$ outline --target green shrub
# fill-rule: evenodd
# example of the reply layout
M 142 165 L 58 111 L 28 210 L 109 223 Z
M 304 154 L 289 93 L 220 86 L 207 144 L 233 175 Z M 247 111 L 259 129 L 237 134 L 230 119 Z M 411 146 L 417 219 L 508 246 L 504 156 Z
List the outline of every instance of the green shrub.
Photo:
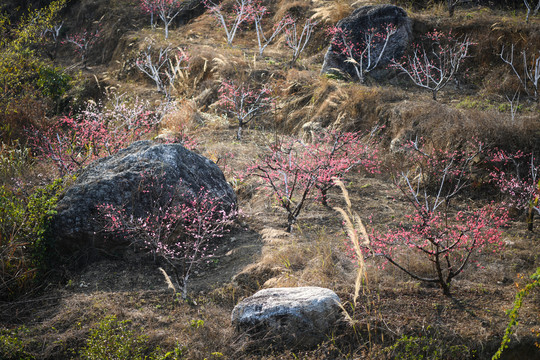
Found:
M 524 287 L 517 292 L 512 309 L 510 309 L 507 313 L 510 319 L 504 334 L 503 339 L 499 348 L 492 358 L 492 360 L 496 360 L 500 358 L 502 354 L 507 347 L 513 333 L 519 322 L 518 319 L 519 311 L 522 305 L 524 298 L 529 295 L 531 291 L 540 286 L 540 267 L 538 267 L 535 272 L 530 277 L 531 281 Z
M 12 140 L 11 135 L 18 139 L 24 132 L 24 126 L 43 118 L 43 114 L 36 114 L 36 111 L 46 107 L 50 103 L 49 98 L 56 101 L 56 96 L 65 90 L 66 75 L 59 76 L 63 72 L 49 66 L 50 61 L 43 57 L 39 50 L 42 46 L 42 35 L 45 30 L 54 26 L 59 13 L 68 0 L 58 0 L 54 1 L 48 1 L 48 5 L 25 12 L 23 16 L 11 18 L 6 14 L 0 13 L 0 138 L 5 141 Z
M 47 233 L 51 217 L 55 214 L 55 209 L 58 198 L 64 187 L 64 182 L 61 178 L 46 186 L 35 189 L 27 198 L 22 194 L 14 192 L 5 186 L 0 186 L 0 299 L 7 299 L 15 297 L 32 287 L 36 278 L 47 266 L 47 254 L 49 246 Z
M 0 359 L 5 360 L 31 360 L 35 358 L 27 353 L 24 349 L 24 344 L 21 339 L 21 335 L 25 335 L 29 331 L 24 327 L 11 330 L 0 330 Z
M 145 355 L 147 337 L 143 335 L 136 335 L 134 331 L 129 328 L 129 321 L 125 320 L 121 321 L 117 320 L 116 316 L 108 316 L 99 322 L 98 326 L 90 331 L 90 335 L 86 342 L 86 346 L 82 350 L 80 354 L 82 359 L 91 360 L 103 360 L 108 359 L 123 360 L 121 359 L 130 360 L 146 359 Z
M 150 349 L 147 344 L 149 338 L 145 335 L 137 335 L 134 330 L 130 328 L 130 320 L 117 321 L 116 316 L 107 316 L 98 323 L 97 327 L 91 330 L 85 346 L 80 353 L 81 359 L 86 360 L 105 360 L 109 359 L 120 360 L 175 360 L 184 358 L 184 352 L 188 349 L 179 344 L 171 351 L 165 353 L 158 347 L 155 349 Z
M 70 83 L 72 79 L 69 75 L 64 72 L 61 68 L 56 67 L 44 66 L 40 66 L 38 73 L 39 76 L 36 83 L 43 95 L 43 96 L 48 97 L 56 101 L 60 97 L 70 88 Z
M 404 335 L 392 345 L 383 350 L 393 359 L 400 360 L 435 360 L 466 359 L 470 357 L 470 351 L 468 347 L 464 345 L 451 345 L 443 340 L 436 339 L 428 335 L 418 336 L 410 336 Z

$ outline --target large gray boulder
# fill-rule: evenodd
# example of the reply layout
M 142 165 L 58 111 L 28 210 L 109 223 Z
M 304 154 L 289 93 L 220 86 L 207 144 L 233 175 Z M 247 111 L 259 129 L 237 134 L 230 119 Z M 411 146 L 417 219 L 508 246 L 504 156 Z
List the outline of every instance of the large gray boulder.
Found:
M 270 342 L 274 345 L 305 348 L 311 348 L 327 339 L 326 335 L 331 331 L 341 317 L 340 299 L 334 292 L 328 289 L 317 287 L 300 287 L 296 288 L 274 288 L 261 290 L 237 304 L 233 310 L 231 318 L 233 325 L 238 332 L 248 335 L 255 343 Z
M 349 40 L 355 43 L 364 43 L 364 33 L 369 29 L 373 28 L 382 31 L 386 26 L 391 24 L 395 26 L 397 32 L 391 36 L 387 46 L 376 70 L 370 72 L 370 76 L 377 79 L 384 77 L 388 72 L 387 67 L 392 59 L 402 57 L 409 45 L 412 39 L 412 24 L 406 13 L 402 8 L 392 5 L 371 5 L 361 7 L 355 10 L 352 14 L 338 22 L 336 26 L 346 31 L 350 36 Z M 350 75 L 353 79 L 357 79 L 354 67 L 350 62 L 346 62 L 347 57 L 339 52 L 333 45 L 331 40 L 331 44 L 325 56 L 322 68 L 321 73 L 329 73 L 340 74 L 340 72 Z M 382 47 L 382 43 L 378 43 L 373 48 L 371 54 L 372 61 L 379 56 Z
M 78 175 L 76 181 L 66 192 L 62 199 L 58 202 L 57 213 L 53 218 L 52 227 L 57 249 L 64 255 L 69 255 L 76 251 L 91 248 L 110 250 L 125 245 L 118 239 L 106 239 L 102 230 L 102 224 L 99 220 L 97 206 L 103 204 L 111 204 L 116 207 L 125 206 L 127 211 L 137 216 L 142 216 L 156 196 L 167 196 L 171 193 L 162 189 L 178 188 L 175 199 L 191 199 L 204 187 L 211 197 L 220 201 L 226 210 L 236 207 L 236 196 L 218 166 L 208 159 L 186 149 L 180 144 L 161 144 L 148 141 L 139 141 L 113 155 L 93 162 Z M 142 174 L 154 180 L 144 182 L 143 190 Z

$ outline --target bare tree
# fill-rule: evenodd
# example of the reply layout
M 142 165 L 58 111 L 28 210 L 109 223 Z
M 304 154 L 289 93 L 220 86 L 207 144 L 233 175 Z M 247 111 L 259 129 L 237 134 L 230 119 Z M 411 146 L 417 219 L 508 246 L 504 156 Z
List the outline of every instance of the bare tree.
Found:
M 529 20 L 529 17 L 532 10 L 532 8 L 534 4 L 534 0 L 530 0 L 532 1 L 530 2 L 527 0 L 523 0 L 525 5 L 527 9 L 526 21 L 528 24 Z M 538 0 L 538 2 L 535 7 L 533 12 L 533 16 L 536 16 L 538 12 L 540 9 L 540 0 Z
M 504 52 L 504 45 L 501 50 L 500 57 L 505 63 L 509 65 L 523 87 L 525 91 L 529 96 L 533 96 L 536 101 L 539 97 L 538 87 L 540 78 L 540 50 L 538 57 L 533 56 L 529 59 L 525 50 L 522 51 L 523 67 L 523 74 L 521 76 L 514 63 L 514 46 L 512 43 L 510 52 L 505 57 Z
M 427 34 L 430 44 L 427 46 L 415 46 L 414 53 L 401 62 L 393 60 L 391 66 L 402 71 L 418 86 L 432 91 L 433 99 L 437 101 L 437 93 L 450 82 L 461 69 L 461 65 L 469 53 L 469 47 L 474 44 L 467 35 L 461 40 L 456 39 L 450 34 L 446 34 L 436 31 Z
M 180 72 L 188 67 L 186 63 L 189 58 L 186 52 L 182 48 L 177 48 L 176 51 L 168 47 L 159 49 L 159 52 L 156 53 L 152 51 L 152 47 L 150 44 L 136 62 L 137 68 L 153 80 L 156 86 L 158 92 L 163 93 L 169 100 L 171 97 L 171 92 L 174 88 L 174 84 Z

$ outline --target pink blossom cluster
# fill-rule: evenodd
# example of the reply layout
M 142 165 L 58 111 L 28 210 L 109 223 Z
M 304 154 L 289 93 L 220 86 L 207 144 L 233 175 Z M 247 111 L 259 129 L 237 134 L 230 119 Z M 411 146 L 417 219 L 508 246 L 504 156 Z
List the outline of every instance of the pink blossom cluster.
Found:
M 363 249 L 366 256 L 379 256 L 417 280 L 439 284 L 445 295 L 450 295 L 450 282 L 464 270 L 468 263 L 478 261 L 480 253 L 488 251 L 501 251 L 503 247 L 501 228 L 508 222 L 507 212 L 501 207 L 491 204 L 481 208 L 458 209 L 452 206 L 453 201 L 471 182 L 471 176 L 475 171 L 476 161 L 483 152 L 483 145 L 475 141 L 463 146 L 463 150 L 450 151 L 439 149 L 429 149 L 420 140 L 408 143 L 410 166 L 413 170 L 407 172 L 403 171 L 394 174 L 395 184 L 402 193 L 410 206 L 410 212 L 405 215 L 406 220 L 394 227 L 389 227 L 383 231 L 371 230 L 369 245 Z M 405 248 L 434 266 L 432 276 L 418 273 L 408 266 Z
M 173 268 L 178 284 L 182 287 L 184 297 L 186 296 L 188 279 L 194 269 L 201 264 L 211 261 L 219 244 L 219 240 L 228 232 L 238 213 L 236 209 L 225 210 L 226 206 L 202 187 L 196 195 L 183 191 L 181 182 L 176 187 L 160 185 L 157 175 L 141 174 L 141 187 L 144 193 L 150 195 L 151 201 L 144 214 L 135 215 L 126 209 L 126 205 L 114 206 L 110 204 L 103 204 L 98 206 L 99 217 L 104 221 L 104 228 L 107 233 L 126 240 L 136 247 L 150 250 L 153 255 L 163 260 Z
M 154 16 L 157 12 L 157 2 L 154 0 L 140 0 L 140 1 L 139 5 L 141 10 L 145 13 L 150 14 L 151 18 L 151 25 L 153 28 L 154 24 Z
M 51 126 L 45 129 L 31 128 L 27 129 L 30 141 L 39 158 L 52 160 L 57 166 L 62 175 L 72 173 L 95 159 L 110 155 L 127 146 L 134 141 L 141 139 L 150 132 L 155 131 L 162 118 L 166 108 L 152 110 L 149 104 L 136 98 L 131 104 L 119 99 L 110 108 L 93 103 L 88 103 L 86 109 L 74 116 L 64 116 L 60 118 Z
M 368 256 L 381 256 L 417 280 L 439 283 L 445 294 L 449 295 L 449 287 L 451 280 L 460 274 L 469 262 L 476 262 L 479 266 L 477 255 L 486 251 L 498 252 L 503 250 L 504 246 L 501 229 L 509 220 L 506 212 L 492 204 L 480 209 L 463 211 L 459 211 L 452 215 L 446 209 L 439 211 L 434 211 L 424 206 L 415 207 L 412 214 L 405 215 L 408 221 L 399 225 L 396 229 L 388 229 L 383 232 L 372 230 L 370 237 L 370 249 L 365 249 Z M 408 248 L 424 258 L 428 262 L 434 264 L 434 273 L 431 277 L 417 274 L 405 265 L 407 261 L 403 256 L 403 248 Z
M 373 174 L 380 173 L 380 163 L 378 155 L 379 151 L 375 140 L 371 137 L 361 132 L 347 132 L 329 131 L 318 135 L 310 144 L 305 144 L 305 150 L 304 161 L 310 164 L 309 167 L 316 173 L 316 179 L 315 186 L 319 191 L 319 196 L 323 204 L 327 206 L 327 191 L 334 186 L 334 178 L 342 179 L 349 172 L 354 169 L 359 169 L 369 174 Z
M 494 164 L 494 170 L 490 174 L 492 180 L 499 188 L 504 193 L 509 195 L 508 204 L 519 209 L 529 209 L 528 217 L 529 229 L 532 230 L 533 215 L 535 211 L 540 215 L 540 179 L 538 175 L 540 171 L 540 163 L 538 163 L 533 154 L 526 154 L 522 151 L 518 151 L 512 154 L 499 149 L 491 153 L 491 160 Z

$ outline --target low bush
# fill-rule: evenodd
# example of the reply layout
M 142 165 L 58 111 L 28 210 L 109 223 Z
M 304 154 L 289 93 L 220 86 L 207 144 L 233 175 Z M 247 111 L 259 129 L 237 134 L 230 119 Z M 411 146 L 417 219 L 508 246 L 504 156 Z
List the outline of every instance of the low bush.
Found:
M 178 345 L 171 351 L 165 352 L 160 348 L 151 349 L 148 345 L 148 336 L 144 335 L 137 335 L 136 331 L 131 328 L 129 320 L 118 321 L 115 315 L 106 317 L 98 323 L 97 327 L 92 329 L 84 347 L 79 354 L 82 360 L 102 360 L 106 359 L 123 360 L 174 360 L 184 358 L 185 346 Z
M 392 359 L 406 360 L 413 359 L 437 360 L 450 359 L 455 359 L 459 358 L 464 359 L 469 358 L 470 350 L 466 345 L 451 345 L 441 340 L 427 335 L 417 336 L 410 336 L 404 335 L 392 345 L 384 349 L 384 352 L 389 355 Z
M 24 327 L 20 327 L 12 330 L 0 330 L 0 359 L 7 360 L 32 360 L 36 358 L 31 355 L 25 350 L 25 346 L 22 338 L 28 333 L 28 329 Z
M 36 278 L 47 268 L 47 253 L 50 248 L 47 233 L 50 219 L 55 213 L 55 209 L 58 198 L 64 187 L 64 182 L 61 178 L 46 186 L 35 189 L 27 198 L 21 193 L 17 193 L 5 186 L 0 186 L 0 300 L 9 299 L 20 295 L 34 287 Z

